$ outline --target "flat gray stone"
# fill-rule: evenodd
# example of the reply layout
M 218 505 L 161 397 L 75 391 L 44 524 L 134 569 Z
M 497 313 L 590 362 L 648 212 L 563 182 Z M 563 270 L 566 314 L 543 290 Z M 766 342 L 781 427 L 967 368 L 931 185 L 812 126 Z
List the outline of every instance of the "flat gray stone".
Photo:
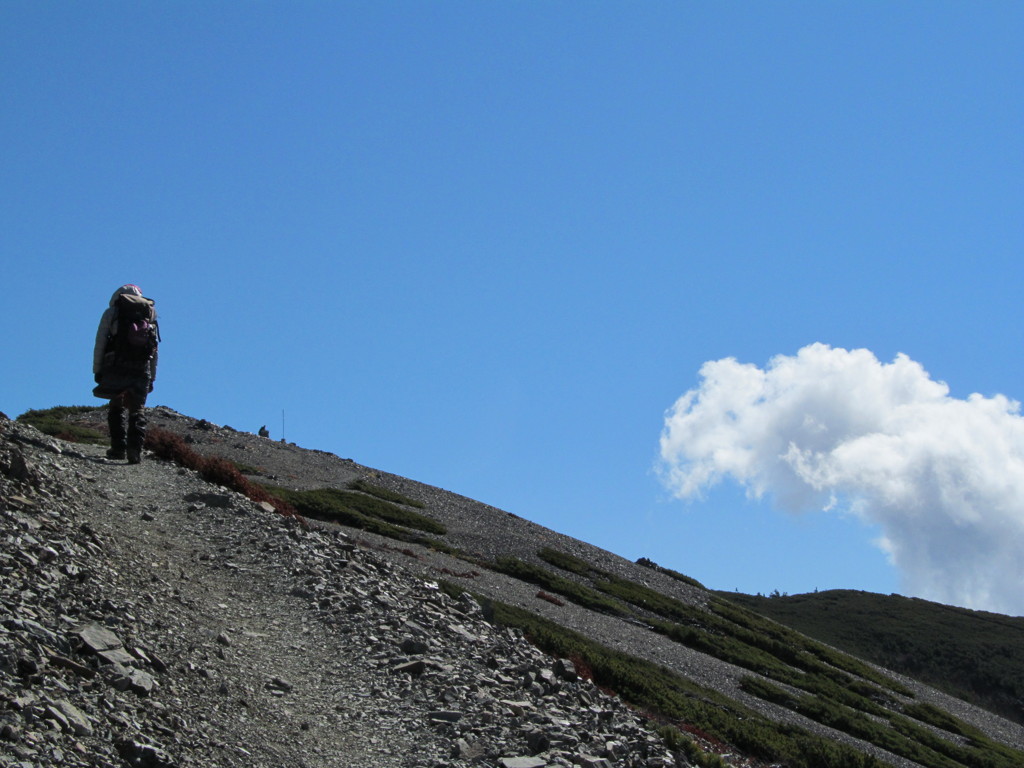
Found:
M 130 689 L 137 694 L 143 696 L 147 696 L 151 693 L 155 686 L 156 682 L 153 677 L 143 670 L 134 669 L 130 672 L 129 679 Z
M 501 768 L 544 768 L 548 765 L 546 761 L 540 758 L 527 756 L 528 757 L 522 757 L 502 758 L 498 761 Z
M 93 736 L 93 728 L 89 719 L 83 712 L 66 700 L 61 700 L 54 703 L 63 715 L 69 728 L 78 736 Z
M 395 667 L 395 673 L 408 673 L 417 676 L 423 674 L 426 669 L 426 664 L 423 659 L 416 660 L 401 664 Z
M 123 648 L 122 643 L 118 637 L 111 631 L 97 624 L 89 624 L 75 631 L 75 635 L 77 635 L 88 649 L 94 653 L 98 653 Z
M 119 647 L 108 650 L 98 651 L 97 655 L 109 663 L 122 665 L 127 667 L 132 665 L 135 661 L 134 657 L 122 648 Z
M 458 722 L 462 717 L 462 712 L 445 710 L 443 711 L 434 711 L 429 713 L 429 719 L 437 721 L 452 722 Z

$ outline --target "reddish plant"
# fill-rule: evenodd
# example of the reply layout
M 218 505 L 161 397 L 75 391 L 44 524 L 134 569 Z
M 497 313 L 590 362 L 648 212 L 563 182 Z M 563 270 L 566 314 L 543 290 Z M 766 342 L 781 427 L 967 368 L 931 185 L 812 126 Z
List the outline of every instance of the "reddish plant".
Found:
M 577 654 L 570 654 L 569 659 L 574 665 L 578 676 L 582 679 L 592 681 L 594 677 L 592 669 L 585 659 Z
M 565 605 L 565 602 L 559 598 L 543 591 L 539 591 L 536 595 L 536 597 L 540 598 L 560 607 Z
M 203 479 L 221 486 L 241 493 L 256 502 L 266 502 L 272 505 L 277 512 L 287 517 L 292 517 L 304 523 L 303 519 L 291 504 L 274 496 L 261 486 L 250 481 L 229 461 L 221 457 L 205 457 L 189 447 L 180 436 L 167 430 L 155 427 L 149 430 L 146 437 L 146 447 L 159 457 L 173 462 L 188 469 L 198 472 Z

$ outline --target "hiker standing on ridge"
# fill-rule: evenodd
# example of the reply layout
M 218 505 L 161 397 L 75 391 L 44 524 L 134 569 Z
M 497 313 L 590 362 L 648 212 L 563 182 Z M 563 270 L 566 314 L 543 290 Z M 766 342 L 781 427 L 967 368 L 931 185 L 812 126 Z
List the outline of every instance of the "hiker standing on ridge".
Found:
M 143 296 L 140 287 L 126 283 L 115 291 L 99 323 L 94 350 L 93 371 L 97 385 L 93 390 L 94 396 L 110 400 L 108 419 L 111 443 L 107 456 L 112 459 L 127 459 L 130 464 L 140 464 L 146 428 L 145 405 L 148 393 L 152 391 L 157 368 L 159 333 L 154 302 Z

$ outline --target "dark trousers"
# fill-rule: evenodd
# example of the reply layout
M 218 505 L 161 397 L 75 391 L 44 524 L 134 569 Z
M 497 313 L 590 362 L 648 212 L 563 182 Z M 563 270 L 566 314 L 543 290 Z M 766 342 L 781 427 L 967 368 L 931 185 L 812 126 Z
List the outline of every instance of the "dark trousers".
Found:
M 147 423 L 145 408 L 146 398 L 130 391 L 125 391 L 111 399 L 108 411 L 108 424 L 112 449 L 118 451 L 126 451 L 138 454 L 143 448 Z

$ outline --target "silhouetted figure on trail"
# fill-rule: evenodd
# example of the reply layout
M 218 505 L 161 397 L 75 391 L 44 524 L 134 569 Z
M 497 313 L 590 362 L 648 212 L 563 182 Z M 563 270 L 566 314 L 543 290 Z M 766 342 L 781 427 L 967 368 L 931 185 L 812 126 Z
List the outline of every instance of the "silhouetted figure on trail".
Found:
M 258 433 L 258 437 L 269 438 L 269 431 L 265 425 L 259 429 Z
M 99 323 L 94 351 L 93 370 L 97 385 L 92 392 L 95 396 L 110 400 L 108 415 L 111 445 L 106 455 L 112 459 L 127 459 L 130 464 L 141 462 L 146 426 L 145 406 L 148 393 L 152 391 L 156 374 L 160 336 L 154 302 L 142 296 L 141 288 L 133 284 L 125 284 L 115 291 Z

